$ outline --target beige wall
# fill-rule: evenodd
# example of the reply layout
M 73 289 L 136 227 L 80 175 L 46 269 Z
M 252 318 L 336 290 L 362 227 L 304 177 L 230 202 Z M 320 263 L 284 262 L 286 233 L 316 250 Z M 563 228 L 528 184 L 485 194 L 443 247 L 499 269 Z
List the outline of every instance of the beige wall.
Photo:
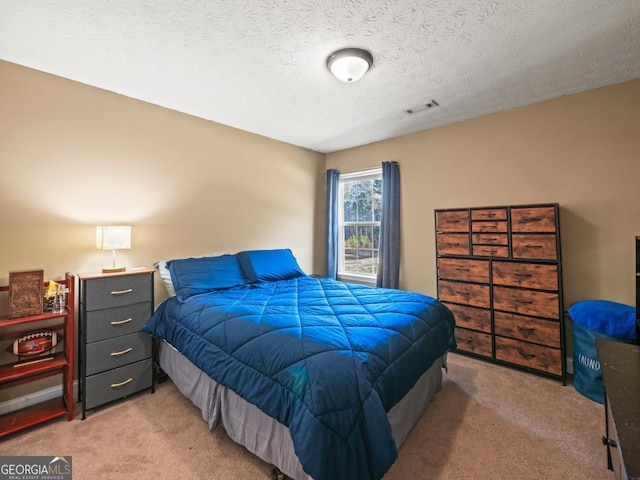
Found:
M 316 241 L 323 236 L 324 188 L 323 179 L 324 155 L 43 73 L 0 61 L 0 284 L 6 285 L 9 270 L 43 268 L 47 279 L 63 278 L 64 272 L 94 272 L 111 265 L 111 253 L 95 250 L 95 226 L 105 224 L 131 224 L 133 249 L 117 253 L 122 265 L 151 267 L 156 260 L 209 252 L 264 248 L 291 248 L 303 269 L 309 273 L 323 271 L 323 246 Z M 58 383 L 51 379 L 0 392 L 0 403 Z M 167 296 L 157 274 L 156 275 L 156 302 Z M 0 341 L 0 364 L 13 360 L 4 350 L 8 343 Z M 7 312 L 7 293 L 0 295 L 0 314 Z
M 327 155 L 326 166 L 346 172 L 376 166 L 386 160 L 398 160 L 401 171 L 401 222 L 402 228 L 401 287 L 436 296 L 434 208 L 504 205 L 554 202 L 560 203 L 561 240 L 563 263 L 565 307 L 580 299 L 601 298 L 635 305 L 635 236 L 640 233 L 640 79 L 479 118 Z M 445 100 L 439 108 L 447 108 Z
M 58 278 L 66 272 L 98 271 L 111 263 L 111 253 L 95 250 L 95 226 L 103 224 L 131 224 L 133 249 L 117 253 L 126 266 L 151 266 L 155 260 L 214 251 L 290 247 L 304 270 L 310 273 L 323 269 L 322 246 L 315 243 L 323 223 L 324 199 L 324 155 L 5 62 L 0 62 L 0 279 L 4 284 L 10 270 L 44 268 L 46 278 Z M 164 297 L 163 288 L 156 277 L 156 298 Z

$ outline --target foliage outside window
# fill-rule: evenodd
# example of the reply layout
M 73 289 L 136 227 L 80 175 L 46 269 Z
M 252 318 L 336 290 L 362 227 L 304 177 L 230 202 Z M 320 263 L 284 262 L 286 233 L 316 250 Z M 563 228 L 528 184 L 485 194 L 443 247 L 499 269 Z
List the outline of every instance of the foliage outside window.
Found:
M 339 277 L 354 280 L 359 280 L 370 283 L 375 280 L 377 273 L 381 214 L 382 210 L 382 172 L 378 170 L 340 176 L 339 213 L 340 243 Z

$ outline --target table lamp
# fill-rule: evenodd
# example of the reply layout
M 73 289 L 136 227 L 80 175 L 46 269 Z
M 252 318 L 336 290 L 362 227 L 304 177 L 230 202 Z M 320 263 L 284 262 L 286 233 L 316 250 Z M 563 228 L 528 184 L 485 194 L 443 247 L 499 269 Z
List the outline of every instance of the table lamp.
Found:
M 116 250 L 131 248 L 131 226 L 98 226 L 96 229 L 96 248 L 100 250 L 112 250 L 112 255 L 113 261 L 112 268 L 103 268 L 102 273 L 109 273 L 122 272 L 127 269 L 124 267 L 116 267 Z

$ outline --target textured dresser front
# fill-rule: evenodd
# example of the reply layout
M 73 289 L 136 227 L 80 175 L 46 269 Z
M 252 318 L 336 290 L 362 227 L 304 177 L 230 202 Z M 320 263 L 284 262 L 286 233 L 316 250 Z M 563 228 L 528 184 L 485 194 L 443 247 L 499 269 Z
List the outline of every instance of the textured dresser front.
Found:
M 124 397 L 144 389 L 153 388 L 152 337 L 140 331 L 152 314 L 153 290 L 153 271 L 145 270 L 139 273 L 129 273 L 80 276 L 81 328 L 81 357 L 80 361 L 81 391 L 84 419 L 87 410 Z
M 455 315 L 458 351 L 514 366 L 561 378 L 565 381 L 562 288 L 558 209 L 557 204 L 472 208 L 435 210 L 438 289 L 438 297 Z

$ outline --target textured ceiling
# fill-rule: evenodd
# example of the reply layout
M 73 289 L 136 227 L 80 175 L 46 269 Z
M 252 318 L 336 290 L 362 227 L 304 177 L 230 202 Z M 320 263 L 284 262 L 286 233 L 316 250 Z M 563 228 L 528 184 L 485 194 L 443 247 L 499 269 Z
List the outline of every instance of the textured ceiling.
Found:
M 320 152 L 330 152 L 439 126 L 564 95 L 640 77 L 640 0 L 183 0 L 0 0 L 0 59 L 53 74 Z M 371 51 L 375 65 L 363 79 L 351 85 L 337 81 L 325 67 L 326 56 L 343 47 L 360 47 Z M 440 106 L 411 116 L 404 110 L 434 99 Z

